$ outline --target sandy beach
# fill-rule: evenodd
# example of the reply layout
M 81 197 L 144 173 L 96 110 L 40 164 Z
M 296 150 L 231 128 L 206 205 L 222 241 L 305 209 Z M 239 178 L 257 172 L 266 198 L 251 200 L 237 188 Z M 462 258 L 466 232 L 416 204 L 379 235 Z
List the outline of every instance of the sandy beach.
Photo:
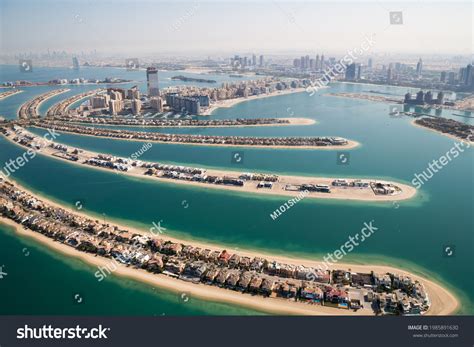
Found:
M 239 192 L 282 196 L 295 197 L 302 193 L 299 191 L 289 191 L 284 189 L 287 184 L 295 185 L 304 183 L 309 184 L 324 184 L 331 186 L 332 181 L 336 178 L 295 176 L 291 176 L 279 175 L 279 181 L 275 182 L 272 189 L 264 188 L 257 188 L 258 181 L 245 181 L 244 186 L 240 186 L 209 184 L 195 181 L 181 180 L 145 175 L 147 168 L 137 167 L 133 167 L 128 171 L 125 172 L 91 165 L 83 164 L 84 161 L 92 158 L 97 157 L 98 153 L 77 148 L 83 152 L 78 154 L 79 160 L 75 162 L 61 157 L 55 156 L 59 151 L 48 146 L 37 153 L 75 165 L 125 175 L 172 184 L 181 184 L 203 188 L 218 189 Z M 331 193 L 315 192 L 310 192 L 305 198 L 332 199 L 353 200 L 377 202 L 398 201 L 410 199 L 414 197 L 417 191 L 414 187 L 400 183 L 391 182 L 402 188 L 401 192 L 395 195 L 375 195 L 370 187 L 361 189 L 356 187 L 331 187 Z M 206 175 L 224 177 L 222 176 L 239 177 L 243 172 L 222 170 L 206 169 Z M 12 143 L 24 149 L 25 147 L 13 141 L 10 137 L 3 136 Z M 366 179 L 366 181 L 378 181 L 375 179 Z M 381 182 L 388 182 L 384 180 L 378 180 Z
M 56 132 L 62 133 L 60 132 L 74 134 L 81 136 L 87 136 L 91 137 L 125 141 L 146 142 L 165 144 L 179 145 L 188 146 L 205 146 L 218 147 L 241 148 L 257 148 L 280 149 L 288 149 L 311 150 L 332 150 L 339 149 L 343 150 L 354 149 L 360 145 L 358 142 L 351 140 L 346 139 L 348 144 L 344 145 L 339 145 L 317 146 L 293 146 L 271 145 L 272 146 L 264 145 L 253 145 L 239 144 L 235 145 L 231 144 L 202 143 L 188 143 L 178 142 L 162 141 L 145 139 L 125 138 L 119 138 L 107 136 L 102 136 L 86 134 L 82 134 L 77 132 L 61 130 Z M 48 129 L 47 127 L 31 126 L 31 127 L 43 129 Z
M 154 275 L 145 271 L 120 265 L 114 274 L 134 279 L 151 285 L 208 300 L 222 302 L 239 305 L 267 312 L 279 314 L 312 315 L 369 315 L 373 313 L 365 309 L 354 312 L 354 311 L 301 303 L 279 298 L 267 298 L 243 294 L 233 291 L 201 284 L 190 283 L 169 277 L 165 275 Z M 423 277 L 410 273 L 409 271 L 382 265 L 336 263 L 329 267 L 356 272 L 368 272 L 373 271 L 379 273 L 391 272 L 406 275 L 423 283 L 428 294 L 432 305 L 427 315 L 447 315 L 455 313 L 459 306 L 459 301 L 454 295 L 440 285 Z M 69 256 L 73 256 L 94 266 L 105 266 L 110 263 L 111 259 L 96 256 L 78 251 L 70 247 L 52 240 L 43 235 L 25 229 L 18 224 L 8 219 L 0 217 L 1 222 L 15 227 L 17 233 L 23 237 L 30 237 L 54 250 Z M 322 263 L 324 259 L 308 259 L 283 256 L 276 256 L 262 252 L 239 249 L 238 251 L 241 256 L 248 256 L 252 258 L 256 256 L 284 263 L 314 267 Z M 164 234 L 160 234 L 161 239 L 188 244 L 196 247 L 207 248 L 213 250 L 222 250 L 226 246 L 178 239 Z M 93 219 L 97 217 L 62 206 L 55 202 L 32 193 L 11 179 L 16 186 L 49 204 L 66 210 L 77 215 Z M 131 232 L 150 236 L 150 232 L 114 223 L 109 223 Z M 230 252 L 233 247 L 228 247 Z
M 263 127 L 286 126 L 291 126 L 312 125 L 317 123 L 315 119 L 296 117 L 294 118 L 277 118 L 281 120 L 286 120 L 290 123 L 259 124 L 250 124 L 228 125 L 204 125 L 206 126 L 198 125 L 152 125 L 130 124 L 115 124 L 97 123 L 93 123 L 77 122 L 73 120 L 68 123 L 75 124 L 83 126 L 90 126 L 99 125 L 103 126 L 126 127 L 149 128 L 228 128 L 251 127 Z
M 201 116 L 208 116 L 212 114 L 216 109 L 221 108 L 229 108 L 242 102 L 271 97 L 284 95 L 303 92 L 307 89 L 305 88 L 294 88 L 280 91 L 276 91 L 272 93 L 268 94 L 253 95 L 246 98 L 240 97 L 242 98 L 237 98 L 224 100 L 220 100 L 213 104 L 208 108 L 204 112 L 206 113 Z
M 66 88 L 64 89 L 56 89 L 46 93 L 45 94 L 50 94 L 42 100 L 35 106 L 35 110 L 36 114 L 39 114 L 38 110 L 44 102 L 56 96 L 70 91 L 71 90 Z M 42 96 L 43 94 L 42 94 L 33 99 L 27 101 L 21 105 L 19 107 L 17 111 L 17 115 L 21 120 L 20 114 L 20 110 L 25 106 L 33 101 L 37 98 Z M 29 110 L 28 113 L 30 113 Z
M 0 100 L 2 100 L 14 95 L 18 94 L 23 92 L 23 90 L 17 89 L 12 89 L 5 92 L 1 92 L 0 95 Z

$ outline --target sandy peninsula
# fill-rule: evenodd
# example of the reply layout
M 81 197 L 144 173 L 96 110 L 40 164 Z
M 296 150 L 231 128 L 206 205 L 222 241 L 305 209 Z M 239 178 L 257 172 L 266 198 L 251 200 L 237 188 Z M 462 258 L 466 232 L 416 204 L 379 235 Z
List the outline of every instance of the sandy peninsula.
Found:
M 87 136 L 97 138 L 101 138 L 126 141 L 145 142 L 190 146 L 224 147 L 235 148 L 257 148 L 280 149 L 288 149 L 311 150 L 338 150 L 336 149 L 344 150 L 353 149 L 359 146 L 360 144 L 353 140 L 346 139 L 347 144 L 343 145 L 312 146 L 269 145 L 259 145 L 237 144 L 206 143 L 193 143 L 177 142 L 163 141 L 148 139 L 125 138 L 87 134 L 73 131 L 61 130 L 56 130 L 59 132 L 74 134 L 82 136 Z M 31 126 L 31 127 L 43 129 L 48 129 L 48 127 L 42 127 L 35 125 Z
M 126 277 L 169 290 L 207 300 L 239 305 L 261 311 L 278 314 L 313 315 L 374 315 L 370 309 L 363 309 L 356 311 L 340 309 L 291 301 L 286 299 L 276 298 L 267 298 L 243 294 L 225 289 L 199 284 L 189 283 L 160 274 L 151 274 L 145 271 L 120 265 L 114 274 Z M 332 268 L 365 273 L 372 271 L 379 273 L 391 272 L 409 276 L 413 279 L 421 282 L 429 296 L 431 305 L 427 315 L 447 315 L 455 313 L 459 306 L 459 301 L 454 295 L 437 283 L 405 270 L 382 265 L 336 263 Z M 29 237 L 49 247 L 54 250 L 81 260 L 96 267 L 110 265 L 111 259 L 91 255 L 57 242 L 41 234 L 25 229 L 20 225 L 8 219 L 0 217 L 0 222 L 13 226 L 18 234 L 23 237 Z M 283 256 L 276 256 L 260 252 L 238 249 L 239 255 L 252 257 L 256 256 L 277 261 L 283 263 L 315 267 L 324 261 L 320 259 L 308 259 Z M 222 250 L 225 245 L 220 245 L 177 239 L 164 234 L 160 234 L 161 239 L 188 244 L 196 247 L 207 248 L 213 250 Z M 13 181 L 16 186 L 50 205 L 62 208 L 74 214 L 93 219 L 97 217 L 77 211 L 35 194 Z M 121 229 L 128 230 L 133 233 L 151 235 L 148 231 L 112 223 Z
M 215 125 L 184 125 L 180 124 L 174 125 L 147 125 L 135 124 L 95 123 L 82 122 L 72 119 L 68 122 L 71 124 L 75 124 L 85 126 L 91 126 L 98 125 L 102 126 L 125 127 L 150 128 L 229 128 L 252 127 L 266 127 L 289 126 L 297 126 L 312 125 L 317 123 L 317 121 L 309 118 L 296 117 L 294 118 L 276 118 L 279 120 L 285 120 L 289 123 L 273 123 L 251 124 L 241 124 L 233 125 L 235 124 Z
M 253 95 L 246 98 L 243 97 L 224 100 L 220 100 L 213 104 L 208 108 L 204 112 L 206 113 L 201 116 L 207 116 L 212 114 L 216 109 L 221 108 L 229 108 L 243 102 L 248 101 L 259 99 L 290 94 L 304 92 L 307 88 L 291 88 L 293 89 L 288 89 L 274 92 L 267 94 Z
M 72 161 L 62 157 L 62 152 L 48 146 L 41 149 L 38 153 L 55 159 L 67 162 L 71 164 L 115 173 L 145 179 L 172 184 L 180 184 L 197 187 L 267 195 L 295 197 L 302 193 L 298 190 L 285 190 L 286 185 L 317 184 L 323 184 L 331 187 L 331 193 L 319 192 L 312 191 L 306 195 L 306 198 L 352 200 L 377 202 L 398 201 L 405 200 L 413 198 L 417 192 L 414 187 L 404 184 L 396 182 L 388 182 L 384 180 L 366 179 L 363 181 L 391 183 L 399 187 L 401 191 L 392 195 L 376 195 L 370 186 L 366 188 L 331 186 L 335 178 L 319 177 L 291 176 L 284 175 L 278 176 L 278 181 L 273 183 L 273 189 L 263 188 L 257 188 L 258 182 L 250 180 L 245 181 L 243 186 L 239 186 L 205 183 L 196 181 L 176 179 L 147 175 L 145 173 L 148 169 L 143 167 L 133 166 L 127 171 L 114 170 L 107 168 L 85 164 L 84 161 L 97 157 L 99 153 L 74 147 L 79 150 L 77 161 Z M 239 177 L 242 172 L 224 170 L 206 169 L 207 176 L 230 177 Z M 26 148 L 12 140 L 12 136 L 3 136 L 12 143 L 20 147 Z M 25 131 L 26 135 L 32 133 Z M 348 181 L 353 179 L 346 178 Z
M 0 100 L 2 100 L 9 97 L 23 92 L 23 90 L 18 89 L 14 88 L 16 89 L 11 89 L 5 92 L 0 92 Z
M 435 133 L 448 137 L 449 137 L 458 141 L 465 143 L 469 145 L 469 148 L 473 143 L 474 145 L 474 141 L 468 141 L 465 139 L 460 138 L 454 135 L 442 132 L 432 128 L 426 127 L 416 123 L 416 119 L 413 119 L 410 123 L 414 126 L 415 126 L 422 129 L 428 130 Z M 472 136 L 473 140 L 474 138 L 474 133 Z

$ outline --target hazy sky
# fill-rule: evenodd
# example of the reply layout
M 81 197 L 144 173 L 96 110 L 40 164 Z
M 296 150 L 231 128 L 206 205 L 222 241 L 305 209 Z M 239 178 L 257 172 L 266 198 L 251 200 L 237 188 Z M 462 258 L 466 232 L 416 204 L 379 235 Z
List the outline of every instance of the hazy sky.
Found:
M 1 53 L 9 53 L 52 50 L 65 50 L 69 52 L 89 51 L 93 49 L 106 53 L 134 53 L 138 54 L 164 52 L 244 52 L 321 51 L 341 53 L 360 45 L 366 35 L 376 34 L 375 52 L 472 54 L 473 11 L 472 2 L 440 1 L 411 1 L 405 2 L 367 1 L 281 1 L 264 0 L 256 1 L 196 1 L 102 0 L 0 0 L 1 26 Z M 402 11 L 403 25 L 390 25 L 389 11 Z

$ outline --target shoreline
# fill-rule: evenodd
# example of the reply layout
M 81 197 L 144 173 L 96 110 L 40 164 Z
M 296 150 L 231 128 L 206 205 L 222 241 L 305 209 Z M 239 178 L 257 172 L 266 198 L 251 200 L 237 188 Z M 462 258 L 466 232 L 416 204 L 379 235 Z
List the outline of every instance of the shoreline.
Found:
M 1 91 L 0 100 L 0 101 L 17 94 L 24 92 L 25 91 L 16 88 L 12 88 L 12 92 L 14 89 L 15 91 L 11 93 L 8 92 L 10 91 L 2 92 Z
M 307 88 L 294 88 L 290 89 L 271 93 L 272 94 L 267 94 L 253 95 L 246 98 L 243 97 L 239 98 L 229 99 L 217 101 L 215 104 L 210 106 L 205 112 L 206 114 L 200 116 L 211 116 L 214 111 L 220 108 L 230 108 L 238 104 L 246 101 L 250 101 L 260 99 L 271 97 L 291 94 L 304 92 Z
M 444 133 L 435 129 L 421 125 L 416 123 L 416 119 L 414 119 L 409 122 L 414 126 L 423 129 L 428 130 L 434 133 L 448 137 L 467 144 L 470 146 L 473 144 L 474 144 L 474 141 L 467 141 L 456 136 L 448 133 Z
M 49 95 L 48 95 L 35 106 L 34 111 L 38 116 L 39 117 L 41 117 L 39 110 L 42 104 L 48 100 L 54 97 L 59 95 L 70 91 L 72 89 L 64 88 L 57 88 L 48 92 L 41 94 L 33 99 L 31 99 L 20 105 L 17 111 L 17 118 L 21 120 L 22 119 L 23 119 L 21 116 L 21 112 L 22 108 L 29 104 L 33 102 L 38 98 L 42 97 L 45 94 L 51 94 Z M 26 119 L 36 118 L 36 116 L 32 117 L 28 107 L 27 111 L 27 115 Z
M 242 186 L 208 184 L 200 182 L 175 179 L 145 175 L 147 168 L 136 167 L 132 167 L 131 171 L 124 172 L 103 167 L 85 164 L 84 165 L 83 161 L 93 157 L 97 157 L 99 153 L 82 149 L 80 161 L 73 161 L 53 155 L 59 151 L 48 146 L 35 153 L 54 159 L 64 161 L 70 164 L 127 176 L 146 179 L 170 184 L 185 185 L 197 187 L 240 192 L 245 193 L 259 194 L 274 196 L 296 197 L 302 193 L 299 191 L 283 190 L 287 184 L 325 184 L 331 187 L 332 193 L 318 192 L 312 192 L 306 195 L 307 198 L 378 202 L 397 201 L 407 200 L 416 197 L 417 191 L 415 188 L 402 183 L 389 181 L 391 183 L 401 188 L 402 192 L 396 195 L 376 195 L 370 186 L 366 188 L 361 189 L 354 187 L 334 187 L 330 184 L 337 178 L 298 176 L 278 175 L 279 181 L 274 183 L 275 188 L 268 190 L 265 188 L 256 188 L 257 181 L 248 181 Z M 239 177 L 243 172 L 223 170 L 206 169 L 206 174 L 213 176 L 225 177 L 223 176 Z M 10 137 L 3 135 L 4 138 L 11 143 L 25 150 L 25 147 L 17 143 Z M 365 179 L 371 182 L 375 179 Z M 352 178 L 344 178 L 349 180 Z
M 71 134 L 79 136 L 87 136 L 95 138 L 100 138 L 123 141 L 147 142 L 163 144 L 174 145 L 197 146 L 218 147 L 241 148 L 257 148 L 280 149 L 289 149 L 312 150 L 324 150 L 347 149 L 353 149 L 361 145 L 359 143 L 353 140 L 345 139 L 348 143 L 345 145 L 312 146 L 293 146 L 271 145 L 256 145 L 234 144 L 199 143 L 189 143 L 179 142 L 163 141 L 146 139 L 126 138 L 106 136 L 86 134 L 63 130 L 56 130 L 56 132 Z M 29 127 L 41 129 L 45 130 L 50 128 L 33 125 L 27 126 Z
M 94 127 L 95 125 L 107 127 L 115 127 L 148 128 L 215 128 L 229 128 L 252 127 L 260 127 L 293 126 L 297 126 L 310 125 L 317 124 L 317 121 L 309 118 L 296 117 L 294 118 L 275 118 L 281 120 L 288 120 L 290 123 L 278 123 L 250 124 L 228 125 L 152 125 L 130 124 L 118 124 L 96 123 L 79 122 L 75 121 L 69 121 L 69 124 L 74 124 L 82 126 L 90 126 Z
M 124 266 L 119 266 L 116 273 L 130 278 L 177 292 L 188 292 L 195 296 L 206 300 L 230 303 L 268 312 L 304 315 L 362 315 L 362 310 L 356 312 L 323 306 L 292 302 L 285 299 L 256 297 L 202 284 L 197 285 L 168 277 L 164 275 L 155 275 L 147 273 L 143 270 L 128 268 Z M 384 265 L 367 265 L 344 263 L 336 263 L 329 266 L 333 268 L 362 272 L 368 272 L 372 271 L 380 273 L 390 272 L 408 276 L 423 283 L 431 302 L 431 306 L 426 315 L 446 315 L 453 314 L 459 307 L 459 300 L 453 294 L 436 282 L 402 269 Z M 8 219 L 0 217 L 0 221 L 15 227 L 16 232 L 31 237 L 47 245 L 68 255 L 77 257 L 96 266 L 101 266 L 110 263 L 111 259 L 92 256 L 54 241 L 41 234 L 31 231 L 27 232 L 18 224 Z M 315 260 L 278 255 L 273 255 L 263 252 L 239 249 L 239 255 L 253 257 L 262 257 L 284 263 L 313 267 L 319 262 Z M 58 207 L 82 217 L 95 219 L 96 216 L 75 210 L 40 196 L 13 180 L 9 180 L 26 192 L 52 206 Z M 196 241 L 179 239 L 160 233 L 160 238 L 174 242 L 185 243 L 189 245 L 216 250 L 222 250 L 222 246 L 211 243 L 204 243 Z M 140 229 L 123 225 L 113 222 L 108 225 L 115 225 L 130 232 L 145 235 L 150 233 Z

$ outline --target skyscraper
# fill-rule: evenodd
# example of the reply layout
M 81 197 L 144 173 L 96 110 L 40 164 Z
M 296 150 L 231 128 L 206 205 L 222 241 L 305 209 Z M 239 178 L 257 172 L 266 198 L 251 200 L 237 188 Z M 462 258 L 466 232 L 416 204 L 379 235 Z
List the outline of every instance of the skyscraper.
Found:
M 392 71 L 392 67 L 389 67 L 387 70 L 387 82 L 391 82 L 393 78 Z
M 367 65 L 370 70 L 373 66 L 373 59 L 371 58 L 368 59 L 368 64 Z
M 423 63 L 421 58 L 420 58 L 417 64 L 416 68 L 416 72 L 418 76 L 421 76 L 422 74 Z
M 252 57 L 252 65 L 255 66 L 257 65 L 257 59 L 255 54 L 253 54 Z
M 320 59 L 319 55 L 320 54 L 316 55 L 315 65 L 315 69 L 318 70 L 320 69 Z
M 322 54 L 321 57 L 320 69 L 324 69 L 325 65 L 324 56 L 324 54 Z
M 446 80 L 446 72 L 444 71 L 441 72 L 440 80 L 441 82 L 445 82 Z
M 73 57 L 73 69 L 75 70 L 79 70 L 79 63 L 77 57 Z
M 351 81 L 355 80 L 356 76 L 356 65 L 354 62 L 347 67 L 345 74 L 345 79 L 349 81 Z
M 464 81 L 463 81 L 465 85 L 470 85 L 472 84 L 473 74 L 472 69 L 472 65 L 470 64 L 468 64 L 465 70 L 465 74 Z
M 141 101 L 138 99 L 133 99 L 131 103 L 132 109 L 132 111 L 134 115 L 138 115 L 140 113 L 142 106 Z
M 153 67 L 148 67 L 146 71 L 147 81 L 148 96 L 150 97 L 159 96 L 158 72 L 158 69 Z
M 260 55 L 259 60 L 259 66 L 262 67 L 264 66 L 264 56 L 262 55 Z

